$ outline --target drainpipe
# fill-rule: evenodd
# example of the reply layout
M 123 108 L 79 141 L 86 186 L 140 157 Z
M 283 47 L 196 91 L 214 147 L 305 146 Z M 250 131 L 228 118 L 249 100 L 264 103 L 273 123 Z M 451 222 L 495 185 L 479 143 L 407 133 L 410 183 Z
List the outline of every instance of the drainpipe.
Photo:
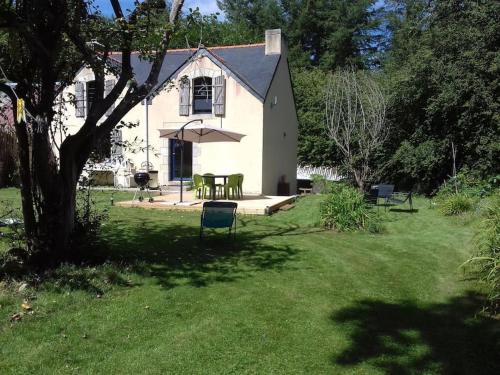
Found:
M 148 111 L 149 105 L 149 98 L 146 97 L 144 100 L 145 108 L 145 114 L 146 134 L 146 172 L 149 173 L 149 109 Z

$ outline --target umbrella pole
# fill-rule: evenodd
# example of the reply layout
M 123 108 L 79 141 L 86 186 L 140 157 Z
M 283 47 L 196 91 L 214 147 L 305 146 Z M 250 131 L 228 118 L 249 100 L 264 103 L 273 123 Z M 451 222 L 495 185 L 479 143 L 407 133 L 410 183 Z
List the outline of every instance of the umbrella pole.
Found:
M 189 124 L 193 122 L 199 121 L 199 122 L 203 123 L 203 119 L 197 119 L 189 121 L 182 126 L 180 130 L 181 132 L 181 154 L 180 181 L 180 203 L 184 202 L 183 201 L 183 170 L 184 150 L 184 128 Z M 178 137 L 178 131 L 176 134 L 176 139 L 179 140 Z
M 181 132 L 181 157 L 180 176 L 180 201 L 182 204 L 183 200 L 183 169 L 184 149 L 184 127 Z

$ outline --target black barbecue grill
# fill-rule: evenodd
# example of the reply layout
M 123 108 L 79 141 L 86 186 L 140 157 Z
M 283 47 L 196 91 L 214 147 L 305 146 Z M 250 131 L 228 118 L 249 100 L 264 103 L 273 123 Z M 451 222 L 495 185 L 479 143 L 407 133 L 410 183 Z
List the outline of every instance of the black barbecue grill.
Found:
M 145 188 L 150 180 L 150 178 L 149 173 L 145 172 L 138 172 L 134 174 L 134 180 L 137 185 L 142 188 Z
M 149 198 L 149 202 L 153 202 L 153 199 L 150 194 L 149 189 L 149 182 L 151 178 L 150 177 L 149 173 L 145 172 L 138 172 L 134 174 L 134 180 L 138 187 L 138 189 L 134 195 L 134 201 L 136 197 L 136 196 L 141 203 L 144 199 L 143 193 L 145 189 Z

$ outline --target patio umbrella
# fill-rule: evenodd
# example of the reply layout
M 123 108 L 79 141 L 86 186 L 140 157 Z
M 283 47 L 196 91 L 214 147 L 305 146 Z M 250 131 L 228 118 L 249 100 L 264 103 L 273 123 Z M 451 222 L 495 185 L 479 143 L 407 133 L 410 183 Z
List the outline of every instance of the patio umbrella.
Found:
M 163 138 L 176 139 L 180 141 L 181 147 L 181 163 L 180 180 L 181 184 L 180 189 L 180 202 L 183 203 L 183 165 L 184 141 L 196 143 L 223 142 L 239 142 L 245 135 L 208 125 L 203 125 L 203 120 L 199 119 L 190 121 L 178 128 L 173 128 L 159 129 L 160 137 Z M 200 122 L 200 124 L 190 125 L 194 122 Z

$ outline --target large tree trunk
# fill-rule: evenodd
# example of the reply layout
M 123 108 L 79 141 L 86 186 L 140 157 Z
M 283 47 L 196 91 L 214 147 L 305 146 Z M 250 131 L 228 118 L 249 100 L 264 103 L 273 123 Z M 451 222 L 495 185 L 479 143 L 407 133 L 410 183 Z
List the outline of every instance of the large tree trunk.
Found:
M 29 250 L 33 256 L 33 261 L 37 266 L 42 266 L 54 265 L 62 261 L 66 261 L 71 259 L 72 255 L 68 250 L 70 249 L 70 240 L 74 229 L 75 209 L 75 194 L 76 190 L 71 191 L 62 187 L 54 189 L 54 196 L 58 196 L 58 200 L 48 199 L 39 202 L 38 206 L 43 213 L 33 224 L 34 230 L 31 234 L 27 235 Z
M 18 150 L 22 205 L 28 251 L 32 258 L 32 263 L 40 267 L 50 266 L 72 258 L 70 242 L 75 226 L 76 192 L 78 177 L 81 170 L 74 162 L 59 165 L 53 151 L 48 132 L 28 131 L 25 123 L 19 123 L 16 127 L 16 133 L 19 145 Z M 41 121 L 37 124 L 40 129 L 46 128 L 48 121 Z
M 354 170 L 353 175 L 354 173 L 354 178 L 360 192 L 363 193 L 364 193 L 365 186 L 364 179 L 361 172 Z

